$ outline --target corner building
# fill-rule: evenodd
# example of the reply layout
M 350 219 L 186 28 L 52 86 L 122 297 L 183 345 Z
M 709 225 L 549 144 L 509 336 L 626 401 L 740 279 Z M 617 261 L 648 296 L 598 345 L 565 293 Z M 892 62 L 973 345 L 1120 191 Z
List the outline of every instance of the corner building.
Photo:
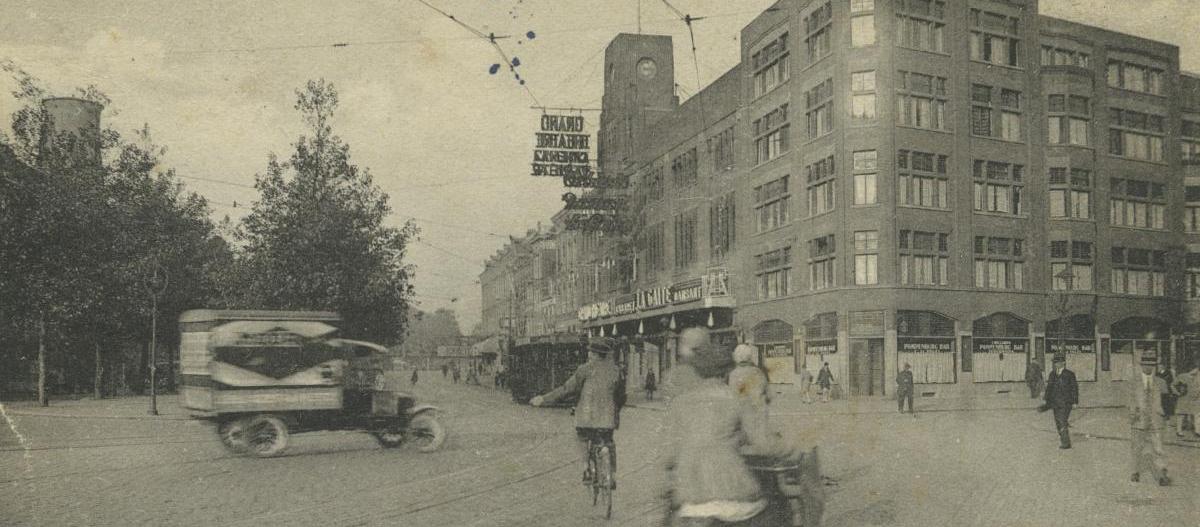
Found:
M 900 365 L 911 363 L 920 394 L 978 395 L 1018 391 L 1031 361 L 1049 366 L 1048 354 L 1063 350 L 1087 394 L 1113 390 L 1132 375 L 1139 353 L 1155 352 L 1181 370 L 1197 361 L 1200 280 L 1200 78 L 1180 71 L 1177 46 L 1039 15 L 1037 0 L 782 0 L 741 31 L 741 62 L 680 106 L 671 94 L 670 39 L 660 36 L 620 34 L 606 52 L 606 78 L 599 146 L 600 171 L 630 176 L 629 200 L 637 226 L 622 257 L 633 262 L 611 288 L 581 299 L 580 324 L 595 333 L 637 335 L 632 374 L 669 367 L 674 337 L 684 326 L 708 325 L 723 343 L 752 342 L 775 383 L 791 383 L 801 367 L 815 372 L 827 361 L 843 394 L 869 396 L 890 395 Z M 600 251 L 618 251 L 622 245 L 611 239 Z

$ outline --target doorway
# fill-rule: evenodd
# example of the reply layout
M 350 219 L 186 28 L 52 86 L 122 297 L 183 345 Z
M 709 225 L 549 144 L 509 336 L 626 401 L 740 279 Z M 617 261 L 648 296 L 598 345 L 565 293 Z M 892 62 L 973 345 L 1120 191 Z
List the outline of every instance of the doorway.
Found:
M 849 369 L 849 385 L 850 395 L 855 396 L 868 395 L 866 396 L 885 395 L 884 346 L 884 339 L 851 339 L 850 344 Z

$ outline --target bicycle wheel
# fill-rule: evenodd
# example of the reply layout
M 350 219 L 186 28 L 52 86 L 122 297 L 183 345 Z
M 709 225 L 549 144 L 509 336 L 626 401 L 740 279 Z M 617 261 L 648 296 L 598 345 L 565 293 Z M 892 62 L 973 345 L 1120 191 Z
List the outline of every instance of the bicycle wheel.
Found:
M 600 449 L 596 458 L 597 476 L 594 484 L 602 504 L 605 508 L 605 519 L 611 519 L 613 502 L 612 493 L 613 481 L 614 475 L 612 474 L 610 460 L 610 452 L 607 446 Z
M 598 464 L 597 461 L 597 450 L 594 445 L 589 445 L 589 452 L 587 468 L 587 473 L 591 475 L 590 489 L 591 489 L 593 501 L 592 505 L 594 506 L 598 503 L 599 491 L 600 487 L 596 482 L 599 475 L 596 468 Z

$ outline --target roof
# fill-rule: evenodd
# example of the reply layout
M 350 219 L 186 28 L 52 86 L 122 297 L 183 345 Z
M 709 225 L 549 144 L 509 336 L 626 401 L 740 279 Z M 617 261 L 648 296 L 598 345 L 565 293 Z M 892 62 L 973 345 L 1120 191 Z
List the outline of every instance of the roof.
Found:
M 222 310 L 198 309 L 186 311 L 180 315 L 180 323 L 199 322 L 232 321 L 238 320 L 255 321 L 315 321 L 336 322 L 342 319 L 337 313 L 325 311 L 257 310 Z

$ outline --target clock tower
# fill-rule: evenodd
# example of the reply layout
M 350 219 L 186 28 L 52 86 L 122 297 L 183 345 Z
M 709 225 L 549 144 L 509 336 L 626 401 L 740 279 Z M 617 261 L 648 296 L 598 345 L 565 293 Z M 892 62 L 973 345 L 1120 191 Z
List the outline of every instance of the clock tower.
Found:
M 605 49 L 605 73 L 598 142 L 598 162 L 601 175 L 630 175 L 644 159 L 637 146 L 645 144 L 645 131 L 660 118 L 676 108 L 678 100 L 674 93 L 673 48 L 672 37 L 661 35 L 619 34 Z

